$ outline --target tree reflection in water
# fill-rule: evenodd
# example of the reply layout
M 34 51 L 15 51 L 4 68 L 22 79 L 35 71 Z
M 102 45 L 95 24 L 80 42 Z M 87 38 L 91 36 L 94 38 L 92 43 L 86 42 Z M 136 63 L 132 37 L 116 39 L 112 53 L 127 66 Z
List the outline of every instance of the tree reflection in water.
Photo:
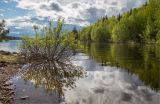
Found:
M 132 44 L 134 45 L 128 44 L 103 44 L 92 43 L 85 45 L 83 44 L 81 45 L 82 49 L 88 55 L 102 66 L 111 66 L 120 68 L 126 71 L 132 75 L 136 75 L 143 81 L 145 85 L 149 86 L 153 89 L 159 92 L 160 88 L 160 47 L 156 45 L 144 45 Z
M 65 96 L 63 91 L 67 88 L 72 88 L 76 87 L 75 85 L 75 81 L 79 78 L 84 76 L 85 75 L 85 71 L 83 71 L 81 67 L 75 66 L 70 63 L 51 63 L 53 64 L 47 63 L 43 64 L 32 64 L 27 67 L 23 73 L 23 78 L 26 80 L 30 80 L 35 86 L 36 87 L 43 87 L 45 88 L 47 92 L 49 92 L 53 91 L 57 93 L 60 98 Z

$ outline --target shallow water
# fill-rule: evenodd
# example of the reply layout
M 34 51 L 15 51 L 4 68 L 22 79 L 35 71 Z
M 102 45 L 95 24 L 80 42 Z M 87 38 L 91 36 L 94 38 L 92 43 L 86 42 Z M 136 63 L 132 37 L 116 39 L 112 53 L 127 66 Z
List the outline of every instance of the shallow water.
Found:
M 86 71 L 87 76 L 82 78 L 76 78 L 75 83 L 76 87 L 72 88 L 66 88 L 58 87 L 53 83 L 56 81 L 49 79 L 47 83 L 42 83 L 46 76 L 49 71 L 38 72 L 31 72 L 23 76 L 17 76 L 12 79 L 13 83 L 16 84 L 16 92 L 14 104 L 57 104 L 65 102 L 68 104 L 159 104 L 160 102 L 160 81 L 159 77 L 160 71 L 160 46 L 149 46 L 131 45 L 133 46 L 127 45 L 99 44 L 88 44 L 90 45 L 83 46 L 82 53 L 79 53 L 73 56 L 73 64 L 78 66 L 82 66 Z M 56 92 L 57 88 L 61 90 L 63 89 L 64 96 L 62 97 Z M 20 96 L 29 96 L 28 100 L 20 100 Z
M 19 76 L 17 76 L 13 78 L 12 81 L 16 86 L 15 91 L 15 99 L 13 103 L 14 104 L 58 104 L 60 99 L 59 98 L 56 93 L 52 91 L 48 92 L 42 87 L 40 88 L 36 87 L 32 82 L 25 80 L 21 77 Z M 21 97 L 24 97 L 26 96 L 30 97 L 26 99 L 28 100 L 21 100 Z
M 11 40 L 9 41 L 0 41 L 0 50 L 3 50 L 12 52 L 19 51 L 19 46 L 18 48 L 20 40 Z

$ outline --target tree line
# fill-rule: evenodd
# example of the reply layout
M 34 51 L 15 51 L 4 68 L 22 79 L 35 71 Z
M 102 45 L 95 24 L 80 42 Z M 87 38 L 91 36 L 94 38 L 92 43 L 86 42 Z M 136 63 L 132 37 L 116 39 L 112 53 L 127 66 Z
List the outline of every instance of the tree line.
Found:
M 108 17 L 106 16 L 99 20 L 95 23 L 91 25 L 84 28 L 78 32 L 78 39 L 82 41 L 86 41 L 88 42 L 92 41 L 101 42 L 130 42 L 149 43 L 160 43 L 160 0 L 150 0 L 147 2 L 141 7 L 133 9 L 128 12 L 114 16 Z

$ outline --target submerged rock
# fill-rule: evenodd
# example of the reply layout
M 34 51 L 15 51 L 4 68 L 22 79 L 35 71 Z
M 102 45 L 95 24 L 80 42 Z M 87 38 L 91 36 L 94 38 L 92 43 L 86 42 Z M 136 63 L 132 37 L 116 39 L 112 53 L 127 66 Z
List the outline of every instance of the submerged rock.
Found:
M 23 96 L 22 95 L 21 100 L 25 100 L 29 98 L 29 96 Z

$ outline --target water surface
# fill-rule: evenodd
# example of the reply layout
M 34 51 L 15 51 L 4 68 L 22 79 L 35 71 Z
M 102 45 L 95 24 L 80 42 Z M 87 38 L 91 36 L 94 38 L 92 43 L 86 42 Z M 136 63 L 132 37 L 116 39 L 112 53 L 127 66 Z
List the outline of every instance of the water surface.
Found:
M 19 51 L 19 46 L 20 40 L 11 40 L 7 41 L 0 41 L 0 50 L 8 51 L 13 52 Z
M 65 102 L 68 104 L 159 104 L 160 94 L 160 80 L 159 76 L 160 72 L 160 46 L 140 45 L 133 45 L 111 44 L 98 44 L 92 43 L 94 44 L 83 45 L 81 46 L 82 52 L 75 55 L 72 59 L 73 64 L 78 66 L 82 66 L 86 71 L 86 77 L 78 78 L 74 79 L 74 87 L 69 87 L 65 86 L 64 82 L 58 82 L 58 85 L 62 85 L 57 87 L 57 79 L 55 83 L 54 77 L 48 77 L 52 72 L 51 70 L 41 71 L 31 71 L 24 76 L 17 76 L 13 78 L 13 82 L 17 85 L 15 90 L 16 92 L 15 100 L 14 104 L 27 104 L 31 103 L 38 104 L 59 104 Z M 28 97 L 30 98 L 24 101 L 20 100 L 20 97 L 24 95 L 30 96 Z M 57 93 L 57 89 L 63 92 L 63 97 Z M 44 79 L 48 79 L 46 83 L 42 83 Z

